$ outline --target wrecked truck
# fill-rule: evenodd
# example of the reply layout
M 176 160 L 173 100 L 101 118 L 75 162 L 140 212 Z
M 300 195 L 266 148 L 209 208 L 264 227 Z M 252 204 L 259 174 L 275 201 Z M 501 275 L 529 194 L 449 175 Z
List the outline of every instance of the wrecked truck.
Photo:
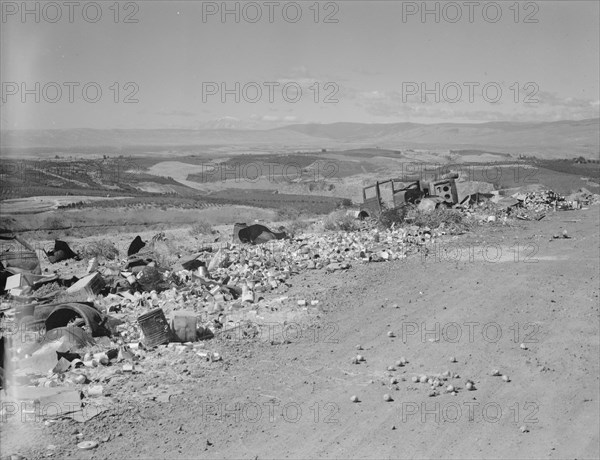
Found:
M 363 197 L 363 203 L 361 204 L 358 217 L 360 218 L 375 217 L 379 216 L 384 209 L 389 208 L 393 209 L 408 205 L 419 205 L 423 199 L 427 198 L 432 201 L 438 206 L 444 205 L 449 207 L 458 204 L 458 196 L 455 179 L 458 179 L 458 174 L 453 173 L 441 178 L 430 181 L 426 181 L 418 180 L 406 185 L 406 180 L 396 179 L 390 179 L 383 181 L 378 181 L 373 185 L 364 187 L 362 191 Z M 382 186 L 386 186 L 388 183 L 390 188 L 386 187 L 392 193 L 385 202 L 382 192 Z

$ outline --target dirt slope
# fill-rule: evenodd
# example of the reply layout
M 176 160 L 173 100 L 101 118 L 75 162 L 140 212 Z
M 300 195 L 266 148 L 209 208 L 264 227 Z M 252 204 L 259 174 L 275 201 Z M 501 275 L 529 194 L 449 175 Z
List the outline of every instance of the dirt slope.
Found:
M 4 428 L 2 454 L 19 452 L 32 458 L 45 456 L 47 444 L 55 444 L 54 458 L 543 458 L 599 458 L 599 221 L 597 207 L 586 211 L 554 213 L 540 222 L 524 222 L 517 228 L 489 228 L 484 232 L 442 242 L 429 256 L 382 264 L 358 265 L 343 273 L 308 272 L 295 278 L 289 294 L 320 298 L 319 329 L 308 321 L 303 326 L 304 337 L 298 338 L 296 326 L 288 327 L 286 338 L 277 330 L 269 340 L 218 340 L 207 345 L 223 353 L 223 362 L 201 363 L 189 357 L 165 364 L 162 372 L 147 371 L 106 387 L 124 403 L 85 424 L 62 422 L 49 427 L 28 424 L 29 435 L 16 439 L 16 426 Z M 445 382 L 457 388 L 457 395 L 442 392 L 429 398 L 429 385 L 410 381 L 413 376 L 441 373 L 448 370 L 461 376 Z M 164 384 L 184 391 L 166 403 L 151 401 L 127 404 L 150 385 Z M 77 431 L 84 433 L 82 439 L 111 438 L 92 451 L 77 451 Z M 449 262 L 446 250 L 462 247 L 462 255 Z M 404 356 L 409 363 L 390 372 L 386 369 Z M 493 368 L 510 377 L 509 383 L 489 374 Z M 367 359 L 359 365 L 350 362 L 358 352 Z M 466 378 L 475 382 L 476 391 L 465 390 Z M 552 239 L 566 229 L 571 239 Z M 383 401 L 385 392 L 394 397 L 392 402 Z M 350 402 L 352 394 L 359 397 L 359 403 Z M 394 386 L 389 382 L 392 376 L 400 380 Z M 486 257 L 479 251 L 487 246 Z

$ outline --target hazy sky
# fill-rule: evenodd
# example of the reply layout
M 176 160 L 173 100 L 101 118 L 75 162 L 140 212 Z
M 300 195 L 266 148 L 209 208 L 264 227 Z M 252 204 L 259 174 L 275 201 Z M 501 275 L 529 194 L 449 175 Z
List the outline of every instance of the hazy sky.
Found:
M 0 75 L 2 83 L 2 128 L 200 128 L 210 126 L 272 127 L 293 123 L 350 121 L 365 122 L 425 122 L 542 121 L 599 117 L 600 1 L 478 2 L 403 2 L 399 1 L 281 2 L 241 2 L 159 1 L 115 2 L 27 2 L 30 13 L 23 15 L 22 2 L 2 2 Z M 221 16 L 225 5 L 233 13 Z M 431 11 L 423 17 L 423 6 Z

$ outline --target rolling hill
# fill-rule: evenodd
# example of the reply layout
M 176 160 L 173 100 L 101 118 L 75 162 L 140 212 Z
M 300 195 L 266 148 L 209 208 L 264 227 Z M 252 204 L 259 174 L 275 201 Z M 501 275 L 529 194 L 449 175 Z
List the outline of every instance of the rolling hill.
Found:
M 515 154 L 535 155 L 541 158 L 561 158 L 581 155 L 590 158 L 597 158 L 600 150 L 600 119 L 547 122 L 514 122 L 417 124 L 411 123 L 375 124 L 359 123 L 299 124 L 266 130 L 232 129 L 202 129 L 194 130 L 160 129 L 103 130 L 86 128 L 62 130 L 3 130 L 0 142 L 3 156 L 26 151 L 54 152 L 87 152 L 94 150 L 131 152 L 137 150 L 148 152 L 188 148 L 213 147 L 261 148 L 270 151 L 285 149 L 292 150 L 327 148 L 332 149 L 346 149 L 362 147 L 380 147 L 398 149 L 408 148 L 457 150 L 480 149 Z

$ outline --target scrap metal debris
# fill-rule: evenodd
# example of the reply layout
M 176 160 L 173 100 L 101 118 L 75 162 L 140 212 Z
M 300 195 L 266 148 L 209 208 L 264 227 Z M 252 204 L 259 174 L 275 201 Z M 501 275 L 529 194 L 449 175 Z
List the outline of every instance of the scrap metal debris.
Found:
M 79 255 L 74 252 L 69 246 L 66 242 L 59 240 L 55 240 L 54 248 L 49 251 L 43 250 L 48 259 L 52 264 L 65 260 L 74 259 L 80 259 Z

